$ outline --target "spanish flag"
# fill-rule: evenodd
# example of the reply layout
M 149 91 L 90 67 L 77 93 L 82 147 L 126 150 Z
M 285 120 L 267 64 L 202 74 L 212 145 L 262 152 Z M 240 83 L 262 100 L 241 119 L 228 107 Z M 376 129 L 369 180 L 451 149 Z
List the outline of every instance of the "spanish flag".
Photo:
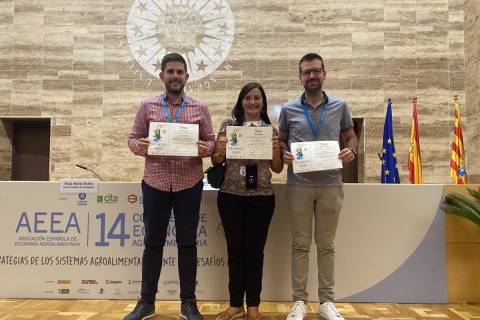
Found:
M 409 168 L 409 177 L 412 184 L 422 184 L 422 170 L 420 148 L 419 131 L 416 106 L 417 102 L 416 96 L 413 100 L 413 117 L 411 131 L 411 136 L 409 154 L 409 162 L 408 160 Z
M 455 115 L 455 123 L 453 135 L 452 147 L 450 165 L 450 175 L 453 179 L 455 184 L 467 184 L 467 175 L 465 167 L 465 156 L 463 142 L 463 138 L 461 121 L 460 112 L 460 106 L 458 100 L 458 96 L 454 95 Z

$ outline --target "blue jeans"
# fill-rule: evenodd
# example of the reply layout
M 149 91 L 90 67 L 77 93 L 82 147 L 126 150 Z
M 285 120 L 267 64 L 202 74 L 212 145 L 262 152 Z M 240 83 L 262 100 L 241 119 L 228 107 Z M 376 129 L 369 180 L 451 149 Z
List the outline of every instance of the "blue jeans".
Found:
M 158 190 L 148 185 L 142 180 L 143 204 L 144 210 L 143 217 L 145 229 L 144 246 L 142 261 L 142 272 L 141 301 L 153 303 L 157 292 L 163 257 L 163 249 L 167 235 L 167 231 L 172 209 L 175 218 L 176 240 L 178 252 L 178 268 L 180 283 L 180 299 L 183 301 L 195 299 L 195 293 L 197 266 L 197 256 L 196 237 L 199 220 L 199 211 L 204 181 L 200 180 L 196 185 L 191 188 L 175 192 L 167 192 Z

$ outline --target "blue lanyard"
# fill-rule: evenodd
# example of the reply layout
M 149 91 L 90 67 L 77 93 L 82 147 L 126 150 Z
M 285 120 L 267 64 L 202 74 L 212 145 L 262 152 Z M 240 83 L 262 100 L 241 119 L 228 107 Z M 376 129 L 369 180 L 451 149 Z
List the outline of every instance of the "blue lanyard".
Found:
M 165 116 L 167 124 L 168 123 L 172 122 L 171 121 L 169 113 L 167 109 L 167 103 L 166 105 L 165 95 L 164 95 L 161 97 L 163 112 Z M 184 107 L 186 99 L 185 96 L 181 98 L 183 99 L 182 100 L 180 106 L 177 112 L 174 117 L 173 122 L 174 123 L 176 123 Z
M 320 120 L 315 129 L 313 125 L 313 124 L 308 114 L 308 108 L 305 103 L 305 98 L 303 95 L 301 98 L 301 103 L 304 110 L 304 115 L 306 119 L 313 136 L 315 140 L 316 139 L 319 133 L 321 125 L 323 124 L 326 115 L 326 111 L 328 103 L 328 97 L 329 96 L 325 95 L 325 101 Z

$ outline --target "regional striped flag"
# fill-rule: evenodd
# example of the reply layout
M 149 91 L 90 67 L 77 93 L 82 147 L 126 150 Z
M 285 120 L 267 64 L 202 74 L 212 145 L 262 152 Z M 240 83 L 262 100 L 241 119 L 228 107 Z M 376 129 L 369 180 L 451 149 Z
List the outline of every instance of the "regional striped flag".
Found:
M 460 113 L 460 106 L 458 101 L 458 97 L 457 95 L 454 96 L 455 114 L 455 123 L 453 135 L 452 147 L 450 165 L 450 175 L 453 179 L 455 184 L 467 184 L 467 175 L 465 167 L 465 157 L 463 141 L 462 127 Z
M 414 184 L 422 184 L 422 169 L 420 149 L 419 133 L 419 129 L 417 115 L 417 99 L 415 96 L 413 99 L 413 117 L 411 131 L 411 136 L 409 154 L 409 160 L 408 162 L 410 183 Z

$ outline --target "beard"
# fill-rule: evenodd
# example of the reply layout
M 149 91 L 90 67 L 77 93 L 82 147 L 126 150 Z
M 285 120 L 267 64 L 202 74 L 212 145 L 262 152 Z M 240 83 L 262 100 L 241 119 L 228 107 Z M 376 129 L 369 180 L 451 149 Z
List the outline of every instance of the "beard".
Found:
M 304 84 L 304 88 L 307 93 L 317 93 L 322 91 L 322 88 L 323 82 L 319 80 L 309 80 Z
M 174 81 L 170 81 L 172 82 L 165 82 L 165 87 L 167 92 L 177 95 L 181 94 L 182 93 L 185 86 L 185 84 L 183 84 L 180 82 Z

